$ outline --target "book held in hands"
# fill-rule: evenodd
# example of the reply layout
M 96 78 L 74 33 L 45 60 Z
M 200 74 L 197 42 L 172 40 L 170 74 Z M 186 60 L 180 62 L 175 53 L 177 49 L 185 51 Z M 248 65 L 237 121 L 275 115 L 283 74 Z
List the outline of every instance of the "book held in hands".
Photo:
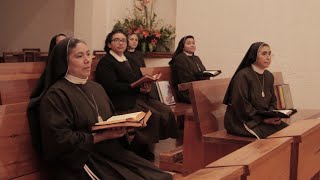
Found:
M 222 71 L 220 70 L 207 70 L 203 71 L 203 76 L 206 77 L 214 77 L 222 73 Z
M 141 111 L 139 112 L 130 113 L 121 115 L 116 115 L 111 117 L 105 121 L 99 122 L 95 124 L 95 125 L 91 127 L 91 131 L 95 132 L 96 131 L 113 128 L 118 127 L 134 128 L 143 127 L 147 126 L 147 122 L 150 117 L 152 114 L 152 112 L 150 110 L 146 113 Z
M 140 86 L 144 83 L 154 82 L 160 79 L 162 75 L 162 73 L 157 73 L 159 74 L 156 74 L 152 76 L 151 76 L 147 74 L 143 75 L 141 78 L 134 82 L 130 84 L 130 87 L 133 88 Z
M 296 113 L 298 111 L 295 109 L 287 109 L 285 110 L 281 110 L 265 111 L 257 111 L 257 115 L 258 114 L 267 118 L 273 118 L 277 117 L 282 118 L 288 118 L 292 115 Z

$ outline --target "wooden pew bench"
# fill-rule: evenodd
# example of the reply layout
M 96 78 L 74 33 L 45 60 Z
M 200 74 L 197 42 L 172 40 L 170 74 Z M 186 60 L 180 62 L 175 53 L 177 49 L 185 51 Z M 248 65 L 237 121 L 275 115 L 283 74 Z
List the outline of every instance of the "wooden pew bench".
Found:
M 206 166 L 206 169 L 211 168 L 223 167 L 244 166 L 247 175 L 246 179 L 250 180 L 254 180 L 258 179 L 260 180 L 281 179 L 290 179 L 290 171 L 291 151 L 291 147 L 293 140 L 290 136 L 285 138 L 263 139 L 257 140 L 241 148 Z
M 40 169 L 39 161 L 35 152 L 32 146 L 31 140 L 31 136 L 29 131 L 29 127 L 25 111 L 24 113 L 6 113 L 2 116 L 0 116 L 0 177 L 4 179 L 36 179 L 34 180 L 41 179 L 39 171 Z
M 320 119 L 311 119 L 309 120 L 297 121 L 285 128 L 268 137 L 268 139 L 273 139 L 287 137 L 292 137 L 293 139 L 292 153 L 291 172 L 292 179 L 304 180 L 305 179 L 310 179 L 314 176 L 317 176 L 317 174 L 320 170 L 320 145 L 319 141 L 320 137 Z
M 231 79 L 226 78 L 222 79 L 217 79 L 201 81 L 196 81 L 188 83 L 182 84 L 179 87 L 180 90 L 184 90 L 188 89 L 190 94 L 193 112 L 193 116 L 186 116 L 184 134 L 183 157 L 183 168 L 182 173 L 186 175 L 204 167 L 206 165 L 240 148 L 256 140 L 255 138 L 241 137 L 228 134 L 225 132 L 223 123 L 226 107 L 222 102 L 230 80 Z M 295 121 L 299 118 L 303 119 L 309 117 L 320 115 L 320 110 L 297 110 L 299 111 L 295 116 L 299 117 L 292 121 Z M 278 72 L 273 73 L 275 80 L 274 85 L 283 84 L 282 74 Z M 291 119 L 286 120 L 291 121 Z

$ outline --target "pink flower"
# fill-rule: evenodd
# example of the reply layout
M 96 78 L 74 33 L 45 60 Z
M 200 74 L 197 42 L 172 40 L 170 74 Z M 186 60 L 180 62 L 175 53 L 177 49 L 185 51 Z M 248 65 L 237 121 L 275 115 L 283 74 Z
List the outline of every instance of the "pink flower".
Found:
M 151 42 L 151 44 L 156 45 L 157 41 L 156 39 L 152 39 Z
M 149 32 L 145 30 L 143 30 L 142 33 L 143 37 L 145 38 L 149 36 Z
M 159 38 L 161 37 L 161 33 L 158 31 L 156 31 L 155 34 L 156 37 Z

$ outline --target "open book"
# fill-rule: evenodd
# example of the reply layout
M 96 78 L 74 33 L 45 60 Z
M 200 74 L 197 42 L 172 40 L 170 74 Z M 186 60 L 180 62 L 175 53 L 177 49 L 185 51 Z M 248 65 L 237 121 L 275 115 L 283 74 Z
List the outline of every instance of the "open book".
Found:
M 264 116 L 267 118 L 279 117 L 280 118 L 288 118 L 292 115 L 296 113 L 298 111 L 295 109 L 289 109 L 285 110 L 281 110 L 265 111 L 257 111 L 257 114 Z
M 203 71 L 203 76 L 206 77 L 214 77 L 222 73 L 222 71 L 220 70 L 207 70 Z
M 147 126 L 147 122 L 150 117 L 152 114 L 152 112 L 150 110 L 146 113 L 141 111 L 139 112 L 132 113 L 120 115 L 113 116 L 108 119 L 108 120 L 96 123 L 95 125 L 91 127 L 91 131 L 95 131 L 112 128 L 117 127 L 125 127 L 130 128 L 139 127 L 143 127 Z
M 158 80 L 159 80 L 162 75 L 162 73 L 157 73 L 159 74 L 156 74 L 152 76 L 151 76 L 147 74 L 146 74 L 142 77 L 136 81 L 130 84 L 130 87 L 133 88 L 137 87 L 144 83 L 150 82 L 154 82 Z

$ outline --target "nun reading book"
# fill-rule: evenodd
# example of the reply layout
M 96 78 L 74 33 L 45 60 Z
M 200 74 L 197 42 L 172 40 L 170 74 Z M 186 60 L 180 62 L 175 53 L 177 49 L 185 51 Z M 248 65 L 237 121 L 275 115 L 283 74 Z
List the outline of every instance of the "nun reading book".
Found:
M 270 116 L 270 114 L 278 114 L 276 113 L 270 113 L 274 110 L 276 110 L 276 102 L 277 100 L 274 92 L 274 78 L 272 73 L 265 68 L 268 68 L 271 62 L 271 52 L 270 47 L 268 44 L 261 42 L 256 42 L 251 45 L 242 61 L 236 71 L 231 80 L 224 99 L 224 102 L 227 106 L 224 122 L 225 128 L 228 133 L 240 136 L 244 136 L 255 137 L 259 139 L 264 138 L 288 126 L 285 122 L 281 121 L 281 116 Z
M 132 82 L 137 82 L 142 76 L 139 66 L 132 60 L 125 56 L 124 53 L 127 47 L 127 41 L 126 34 L 121 30 L 114 30 L 106 36 L 104 51 L 106 51 L 106 55 L 100 60 L 96 68 L 96 81 L 101 84 L 109 96 L 115 107 L 116 112 L 119 114 L 125 114 L 133 112 L 151 110 L 152 114 L 148 122 L 147 127 L 135 131 L 135 135 L 130 145 L 130 149 L 140 156 L 150 160 L 154 160 L 153 148 L 155 143 L 157 143 L 161 140 L 169 138 L 177 138 L 177 127 L 175 117 L 170 107 L 156 100 L 150 98 L 149 94 L 151 90 L 151 82 L 143 83 L 136 86 L 131 86 Z
M 159 179 L 166 180 L 172 179 L 171 175 L 167 174 L 156 167 L 150 162 L 125 149 L 127 142 L 125 137 L 126 129 L 121 127 L 110 129 L 96 133 L 91 133 L 91 127 L 100 121 L 105 120 L 113 116 L 114 110 L 112 105 L 108 97 L 103 88 L 98 84 L 87 79 L 90 74 L 92 60 L 89 49 L 85 42 L 76 38 L 67 38 L 55 46 L 49 59 L 48 64 L 43 74 L 44 78 L 39 80 L 45 82 L 38 82 L 41 86 L 35 89 L 31 97 L 27 112 L 33 144 L 37 149 L 40 155 L 45 161 L 48 167 L 49 175 L 52 179 L 89 179 L 93 180 L 104 179 L 112 180 L 125 179 L 136 179 L 140 180 L 149 179 Z

